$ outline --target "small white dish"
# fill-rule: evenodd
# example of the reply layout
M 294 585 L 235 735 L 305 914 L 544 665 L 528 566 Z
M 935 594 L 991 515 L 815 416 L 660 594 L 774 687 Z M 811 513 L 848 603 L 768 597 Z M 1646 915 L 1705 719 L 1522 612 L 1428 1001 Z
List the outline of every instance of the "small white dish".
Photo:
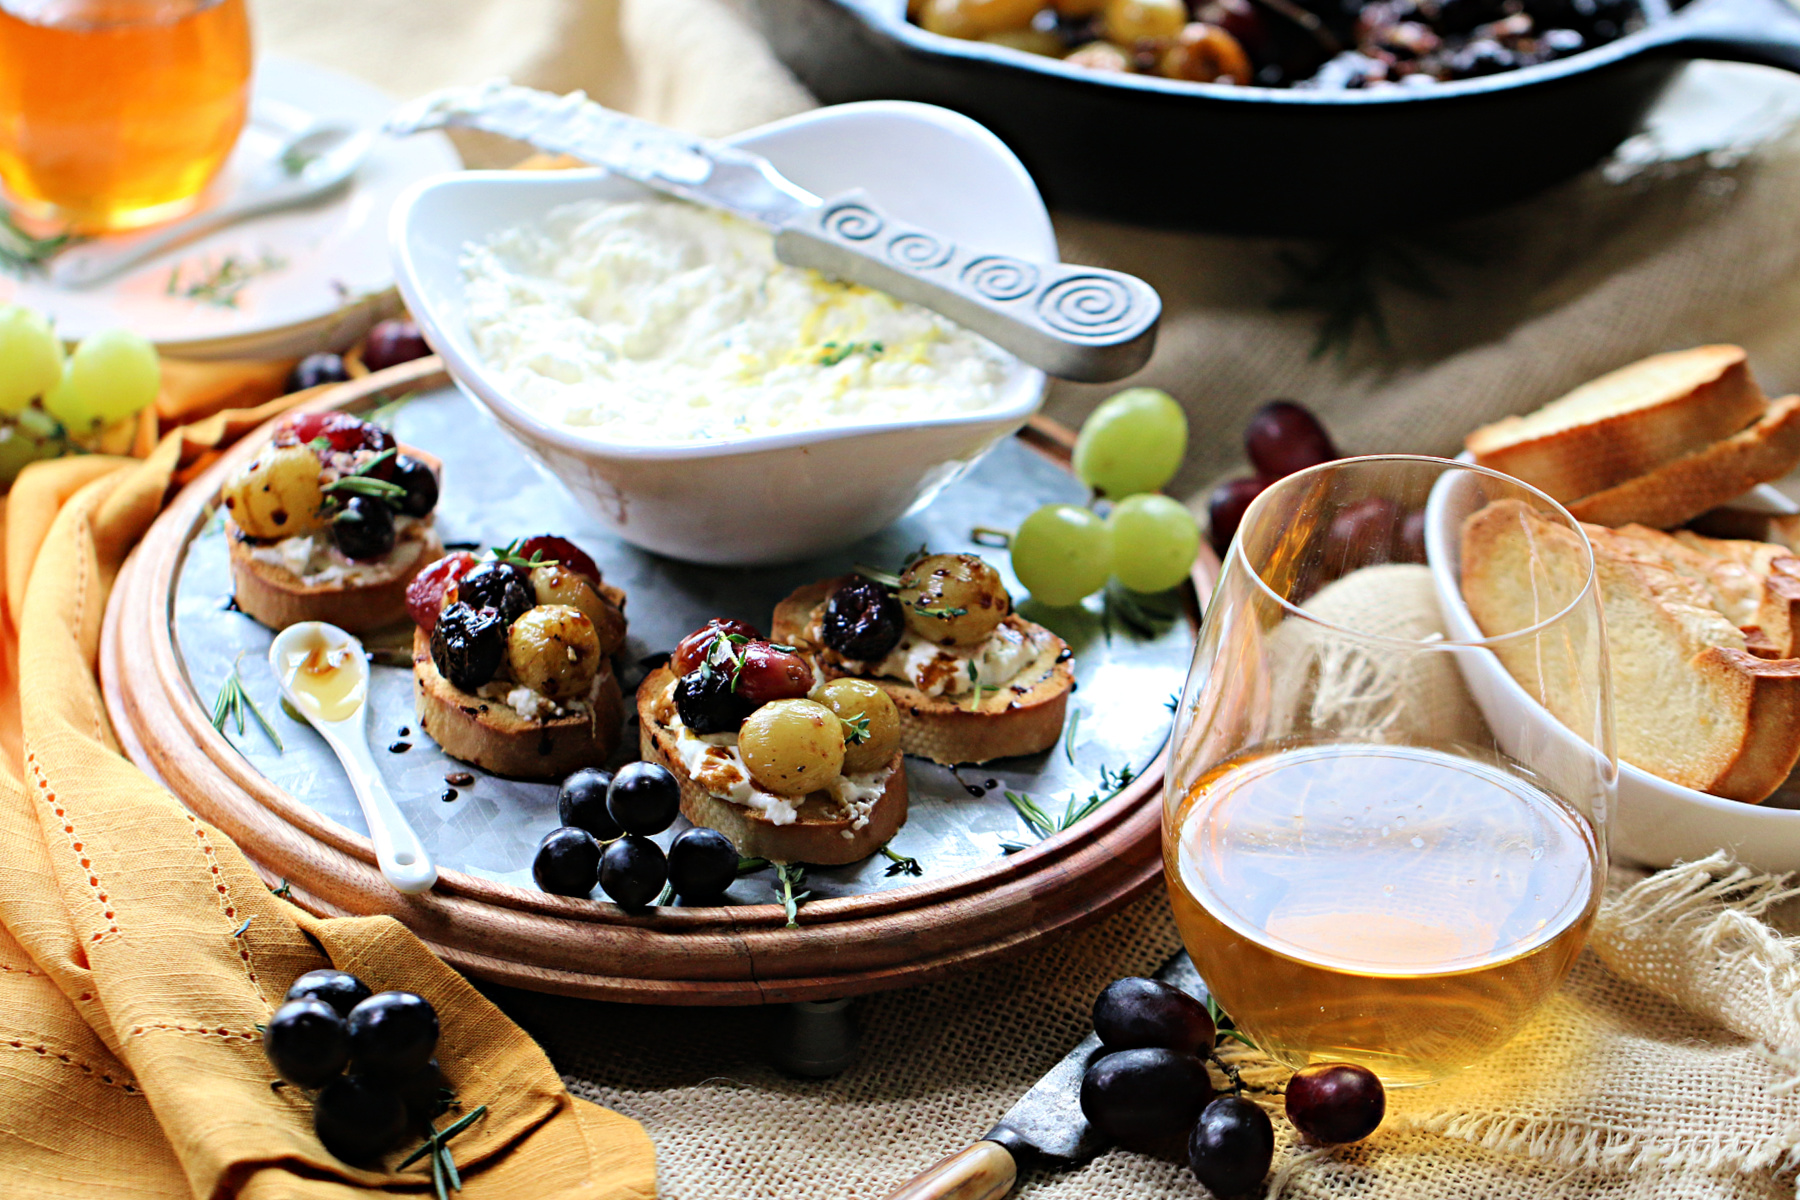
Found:
M 125 326 L 149 338 L 167 355 L 185 358 L 289 358 L 353 339 L 380 315 L 394 280 L 386 251 L 386 215 L 400 193 L 418 180 L 460 170 L 460 158 L 446 136 L 435 134 L 406 139 L 377 136 L 370 154 L 349 184 L 318 201 L 236 223 L 159 254 L 100 286 L 64 287 L 40 274 L 21 279 L 0 272 L 0 303 L 18 302 L 46 313 L 70 342 L 102 328 Z M 327 121 L 374 130 L 396 102 L 369 84 L 327 69 L 277 58 L 261 58 L 256 65 L 251 116 L 235 152 L 209 190 L 208 204 L 225 203 L 302 132 Z M 234 305 L 181 294 L 215 276 L 228 259 L 251 265 L 253 277 L 236 291 Z M 157 235 L 154 229 L 103 240 L 124 245 Z
M 401 813 L 372 756 L 366 733 L 370 668 L 360 640 L 335 625 L 322 622 L 300 622 L 281 631 L 269 646 L 269 662 L 285 699 L 324 739 L 342 763 L 367 825 L 382 875 L 400 892 L 411 895 L 429 891 L 437 879 L 436 867 L 415 830 Z
M 1759 805 L 1724 799 L 1667 781 L 1621 760 L 1617 804 L 1609 838 L 1612 860 L 1656 867 L 1698 860 L 1722 848 L 1742 864 L 1766 872 L 1800 871 L 1800 811 L 1776 806 L 1787 801 L 1782 792 Z M 1493 726 L 1524 726 L 1551 740 L 1573 737 L 1529 695 L 1491 652 L 1457 656 L 1469 690 Z M 1426 509 L 1426 548 L 1441 614 L 1449 636 L 1462 641 L 1483 637 L 1460 593 L 1460 563 L 1455 553 L 1455 527 L 1462 517 L 1442 485 L 1432 493 Z M 1733 506 L 1761 512 L 1795 513 L 1800 507 L 1766 484 L 1753 490 Z
M 408 306 L 458 384 L 608 527 L 635 545 L 682 560 L 710 564 L 756 564 L 793 561 L 851 544 L 924 504 L 998 441 L 1016 431 L 1042 403 L 1045 374 L 1014 361 L 993 407 L 981 413 L 903 423 L 873 423 L 687 445 L 631 445 L 609 442 L 551 424 L 511 398 L 482 360 L 464 320 L 461 257 L 466 245 L 580 199 L 642 197 L 648 193 L 636 184 L 594 169 L 562 172 L 470 172 L 417 185 L 394 208 L 391 240 L 396 276 Z M 971 244 L 1043 263 L 1058 259 L 1054 234 L 1042 198 L 1018 159 L 987 129 L 949 110 L 903 102 L 870 102 L 821 108 L 729 139 L 768 158 L 791 180 L 821 196 L 863 188 L 889 213 Z

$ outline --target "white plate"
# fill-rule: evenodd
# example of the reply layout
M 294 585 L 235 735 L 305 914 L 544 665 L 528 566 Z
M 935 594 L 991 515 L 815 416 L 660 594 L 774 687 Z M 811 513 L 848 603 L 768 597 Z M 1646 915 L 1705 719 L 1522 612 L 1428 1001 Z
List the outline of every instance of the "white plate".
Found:
M 352 184 L 315 204 L 265 215 L 220 230 L 156 258 L 122 276 L 88 289 L 61 288 L 38 275 L 22 280 L 0 273 L 0 302 L 17 301 L 49 314 L 65 339 L 74 340 L 103 327 L 127 327 L 145 335 L 170 355 L 192 358 L 293 356 L 356 336 L 394 283 L 385 234 L 388 211 L 404 188 L 427 177 L 460 170 L 460 159 L 446 136 L 432 134 L 403 139 L 380 138 Z M 377 126 L 396 102 L 369 84 L 324 68 L 268 57 L 257 63 L 251 118 L 233 156 L 209 192 L 222 197 L 308 126 L 327 118 Z M 231 256 L 259 264 L 266 255 L 285 264 L 257 275 L 238 292 L 234 306 L 169 294 L 171 271 L 182 281 L 204 274 Z
M 1786 806 L 1800 802 L 1800 796 L 1785 789 L 1758 805 L 1723 799 L 1664 780 L 1621 761 L 1617 809 L 1609 832 L 1612 859 L 1660 868 L 1681 861 L 1695 861 L 1723 848 L 1745 865 L 1766 872 L 1800 871 L 1800 811 Z M 1457 656 L 1471 693 L 1493 726 L 1517 726 L 1522 722 L 1552 736 L 1562 731 L 1559 722 L 1531 698 L 1491 652 Z M 1460 564 L 1452 552 L 1455 515 L 1450 509 L 1445 488 L 1434 489 L 1426 510 L 1428 558 L 1444 623 L 1451 638 L 1469 641 L 1483 636 L 1464 603 L 1459 586 Z M 1766 484 L 1753 490 L 1733 506 L 1761 512 L 1795 513 L 1800 506 Z

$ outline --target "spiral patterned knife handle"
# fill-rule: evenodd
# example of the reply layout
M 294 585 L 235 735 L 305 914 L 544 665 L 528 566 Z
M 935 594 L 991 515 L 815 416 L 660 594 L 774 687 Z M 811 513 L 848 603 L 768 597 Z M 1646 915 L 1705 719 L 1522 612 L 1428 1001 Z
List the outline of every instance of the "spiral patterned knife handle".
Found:
M 856 192 L 831 199 L 791 221 L 776 232 L 776 254 L 786 264 L 813 268 L 835 278 L 863 284 L 935 310 L 982 335 L 1051 375 L 1087 383 L 1120 379 L 1142 367 L 1152 353 L 1162 303 L 1154 289 L 1135 276 L 1099 268 L 1037 263 L 963 246 L 882 213 L 864 193 Z

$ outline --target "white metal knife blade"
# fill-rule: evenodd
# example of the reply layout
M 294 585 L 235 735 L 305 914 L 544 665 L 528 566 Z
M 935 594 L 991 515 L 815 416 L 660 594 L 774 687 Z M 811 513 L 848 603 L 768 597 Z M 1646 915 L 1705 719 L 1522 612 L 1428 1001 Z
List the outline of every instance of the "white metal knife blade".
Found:
M 388 119 L 386 130 L 396 136 L 454 125 L 484 130 L 593 163 L 655 190 L 755 221 L 771 231 L 779 260 L 875 288 L 934 309 L 1052 375 L 1094 383 L 1120 378 L 1143 366 L 1153 349 L 1162 304 L 1154 289 L 1136 277 L 1099 268 L 1031 262 L 971 247 L 884 214 L 864 192 L 823 199 L 787 179 L 766 158 L 726 144 L 684 134 L 607 109 L 576 92 L 561 96 L 496 81 L 444 90 L 405 104 Z

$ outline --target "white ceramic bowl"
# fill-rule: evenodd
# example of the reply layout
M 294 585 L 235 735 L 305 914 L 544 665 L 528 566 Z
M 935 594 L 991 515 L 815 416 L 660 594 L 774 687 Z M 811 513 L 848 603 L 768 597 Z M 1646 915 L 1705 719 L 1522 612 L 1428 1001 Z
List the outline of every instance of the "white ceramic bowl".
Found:
M 718 564 L 754 564 L 797 560 L 857 541 L 924 503 L 1001 439 L 1016 431 L 1042 403 L 1047 377 L 1015 360 L 992 408 L 977 414 L 906 421 L 902 413 L 884 422 L 760 436 L 713 444 L 635 446 L 602 440 L 548 423 L 509 396 L 480 358 L 464 319 L 460 258 L 465 244 L 542 215 L 558 205 L 596 197 L 639 198 L 645 189 L 597 169 L 565 172 L 468 172 L 423 183 L 401 198 L 392 213 L 391 244 L 396 274 L 407 304 L 458 384 L 605 523 L 627 541 L 680 560 Z M 1018 159 L 984 127 L 948 110 L 913 103 L 873 102 L 822 108 L 729 139 L 764 156 L 798 184 L 826 197 L 861 187 L 894 216 L 935 229 L 958 241 L 1037 261 L 1056 261 L 1057 246 L 1044 202 Z
M 1664 780 L 1628 763 L 1620 762 L 1617 808 L 1608 837 L 1613 860 L 1661 868 L 1679 861 L 1695 861 L 1723 848 L 1744 864 L 1771 873 L 1800 870 L 1800 811 L 1776 806 L 1780 798 L 1756 805 L 1720 798 Z M 1532 699 L 1491 652 L 1457 656 L 1471 693 L 1495 728 L 1525 725 L 1552 739 L 1568 736 L 1556 719 Z M 1433 493 L 1426 509 L 1426 545 L 1440 609 L 1449 636 L 1462 641 L 1483 637 L 1461 596 L 1455 534 L 1459 515 L 1453 511 L 1447 488 L 1440 485 Z M 1759 487 L 1736 505 L 1761 511 L 1794 512 L 1797 507 L 1773 488 Z

